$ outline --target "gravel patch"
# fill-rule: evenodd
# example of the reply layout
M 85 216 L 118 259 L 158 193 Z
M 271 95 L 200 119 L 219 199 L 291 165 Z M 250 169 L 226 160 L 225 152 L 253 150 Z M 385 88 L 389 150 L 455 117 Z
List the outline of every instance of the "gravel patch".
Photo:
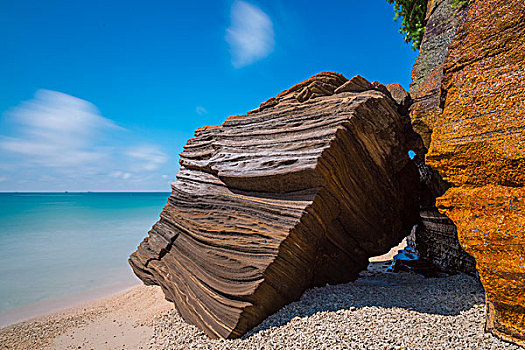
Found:
M 359 279 L 352 283 L 308 290 L 299 301 L 290 304 L 271 316 L 241 339 L 227 340 L 210 340 L 203 332 L 188 324 L 173 310 L 156 317 L 153 322 L 154 328 L 153 344 L 160 349 L 448 349 L 523 349 L 484 332 L 484 290 L 476 279 L 467 275 L 458 275 L 441 278 L 425 278 L 409 273 L 387 273 L 378 268 L 378 263 L 372 263 L 371 271 L 364 272 Z

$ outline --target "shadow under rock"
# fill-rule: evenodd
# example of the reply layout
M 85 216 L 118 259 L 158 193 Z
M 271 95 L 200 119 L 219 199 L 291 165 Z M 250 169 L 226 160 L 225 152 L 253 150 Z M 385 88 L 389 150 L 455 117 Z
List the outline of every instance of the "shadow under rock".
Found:
M 401 272 L 397 273 L 387 272 L 382 268 L 383 262 L 370 263 L 368 270 L 362 272 L 356 281 L 344 284 L 334 285 L 307 290 L 299 300 L 287 305 L 277 312 L 269 317 L 258 326 L 246 334 L 241 338 L 245 339 L 269 328 L 283 326 L 296 317 L 308 317 L 320 312 L 334 312 L 340 310 L 358 311 L 357 309 L 365 307 L 400 308 L 421 313 L 434 314 L 448 316 L 458 315 L 463 311 L 469 310 L 476 305 L 483 304 L 485 299 L 483 287 L 476 278 L 465 274 L 461 274 L 437 278 L 427 278 L 411 273 Z

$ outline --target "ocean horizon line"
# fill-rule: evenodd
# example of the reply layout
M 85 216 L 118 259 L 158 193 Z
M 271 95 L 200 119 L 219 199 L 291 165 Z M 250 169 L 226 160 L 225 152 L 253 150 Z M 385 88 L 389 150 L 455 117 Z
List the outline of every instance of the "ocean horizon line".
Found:
M 155 191 L 141 190 L 136 191 L 0 191 L 0 194 L 50 194 L 48 193 L 55 194 L 73 194 L 96 193 L 171 193 L 171 191 Z

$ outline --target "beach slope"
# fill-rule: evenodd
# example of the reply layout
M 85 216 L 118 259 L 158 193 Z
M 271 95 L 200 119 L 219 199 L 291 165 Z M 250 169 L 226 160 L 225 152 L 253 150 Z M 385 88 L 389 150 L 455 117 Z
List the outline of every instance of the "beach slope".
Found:
M 484 290 L 475 278 L 464 274 L 440 278 L 425 278 L 411 273 L 390 273 L 385 270 L 392 261 L 379 261 L 371 263 L 367 271 L 362 272 L 359 279 L 352 283 L 316 288 L 307 291 L 299 301 L 289 304 L 242 338 L 233 340 L 212 340 L 194 326 L 187 324 L 165 299 L 159 287 L 138 286 L 110 298 L 98 300 L 83 307 L 68 310 L 7 327 L 0 330 L 0 349 L 252 349 L 312 349 L 316 348 L 349 349 L 521 349 L 516 345 L 510 344 L 484 332 Z

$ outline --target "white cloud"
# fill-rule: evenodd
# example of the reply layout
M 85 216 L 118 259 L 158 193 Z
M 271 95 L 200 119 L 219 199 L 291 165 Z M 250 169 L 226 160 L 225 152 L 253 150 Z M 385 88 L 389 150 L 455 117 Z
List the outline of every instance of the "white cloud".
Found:
M 111 129 L 121 129 L 111 120 L 101 116 L 95 106 L 84 100 L 59 92 L 47 90 L 38 90 L 33 99 L 22 103 L 8 113 L 12 120 L 21 128 L 18 137 L 0 137 L 0 148 L 8 152 L 16 153 L 25 157 L 26 161 L 52 167 L 74 166 L 98 161 L 105 156 L 104 149 L 91 147 L 93 138 L 101 131 Z
M 120 178 L 122 175 L 123 174 L 122 171 L 114 171 L 110 173 L 109 176 L 112 177 L 116 178 Z
M 230 51 L 232 58 L 232 63 L 234 67 L 239 68 L 248 65 L 268 56 L 273 49 L 274 45 L 274 34 L 272 21 L 267 14 L 257 7 L 244 1 L 238 0 L 233 3 L 231 10 L 231 25 L 227 30 L 226 39 L 230 46 Z
M 200 115 L 204 115 L 207 114 L 207 110 L 205 108 L 201 106 L 197 106 L 196 109 L 196 113 Z
M 168 159 L 167 155 L 160 150 L 157 145 L 144 145 L 140 146 L 131 148 L 124 153 L 135 160 L 135 167 L 140 170 L 149 170 L 149 171 L 158 169 L 161 165 L 165 163 Z
M 126 180 L 130 178 L 134 174 L 127 172 L 118 171 L 114 171 L 110 173 L 109 176 L 115 178 L 122 179 Z
M 31 100 L 22 103 L 3 114 L 2 125 L 7 126 L 0 136 L 0 190 L 6 191 L 48 190 L 52 191 L 71 190 L 136 190 L 165 189 L 165 183 L 159 180 L 160 176 L 175 170 L 166 162 L 169 158 L 158 145 L 146 143 L 140 134 L 120 127 L 110 119 L 103 117 L 94 105 L 87 101 L 55 91 L 39 90 Z

